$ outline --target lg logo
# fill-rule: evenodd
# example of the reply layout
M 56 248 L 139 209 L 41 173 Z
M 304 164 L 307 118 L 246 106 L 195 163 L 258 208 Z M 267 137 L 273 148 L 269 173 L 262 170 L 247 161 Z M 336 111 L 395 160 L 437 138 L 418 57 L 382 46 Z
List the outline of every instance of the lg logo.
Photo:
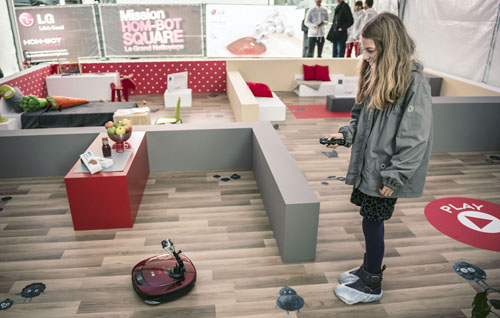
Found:
M 212 15 L 220 14 L 223 15 L 225 14 L 225 10 L 220 10 L 222 9 L 216 10 L 217 9 L 212 9 L 211 12 Z
M 34 22 L 34 18 L 30 13 L 26 12 L 25 12 L 21 14 L 18 19 L 21 24 L 26 27 L 30 27 L 33 26 Z
M 55 23 L 55 19 L 53 15 L 49 13 L 45 14 L 43 17 L 43 19 L 40 14 L 37 14 L 37 21 L 39 25 L 49 24 L 53 24 Z
M 53 14 L 48 13 L 44 15 L 37 14 L 36 17 L 37 22 L 39 25 L 54 24 L 55 24 L 55 19 Z M 19 21 L 22 25 L 26 27 L 30 27 L 34 25 L 34 19 L 33 15 L 27 12 L 23 12 L 23 13 L 19 15 Z

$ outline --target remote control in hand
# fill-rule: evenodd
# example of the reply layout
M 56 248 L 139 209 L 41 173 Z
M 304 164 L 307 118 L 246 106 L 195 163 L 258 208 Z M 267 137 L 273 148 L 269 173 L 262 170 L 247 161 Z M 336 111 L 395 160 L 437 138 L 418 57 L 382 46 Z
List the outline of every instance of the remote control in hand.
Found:
M 331 145 L 335 144 L 343 146 L 344 144 L 345 146 L 345 139 L 333 139 L 328 140 L 328 138 L 320 138 L 319 140 L 320 144 L 327 145 Z

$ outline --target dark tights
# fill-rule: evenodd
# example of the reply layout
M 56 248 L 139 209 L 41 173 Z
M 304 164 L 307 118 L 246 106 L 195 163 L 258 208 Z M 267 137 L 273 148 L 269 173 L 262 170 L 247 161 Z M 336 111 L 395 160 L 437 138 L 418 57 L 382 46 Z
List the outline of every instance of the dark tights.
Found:
M 380 273 L 381 268 L 384 254 L 385 247 L 384 240 L 384 221 L 373 221 L 363 217 L 362 225 L 363 231 L 365 237 L 366 251 L 366 269 L 369 273 L 376 274 Z

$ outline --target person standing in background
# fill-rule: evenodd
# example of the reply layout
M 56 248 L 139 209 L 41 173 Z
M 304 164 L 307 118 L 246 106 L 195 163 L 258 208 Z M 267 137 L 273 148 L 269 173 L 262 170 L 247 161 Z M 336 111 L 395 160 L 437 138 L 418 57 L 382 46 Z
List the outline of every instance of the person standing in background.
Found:
M 309 46 L 308 57 L 314 57 L 314 51 L 316 44 L 318 47 L 317 56 L 321 58 L 323 48 L 325 40 L 324 35 L 325 37 L 324 25 L 328 24 L 328 13 L 326 9 L 321 6 L 322 0 L 315 0 L 316 6 L 309 9 L 306 15 L 305 24 L 308 28 L 308 42 Z
M 352 53 L 351 52 L 354 47 L 355 55 L 357 58 L 360 54 L 360 50 L 359 48 L 360 44 L 359 39 L 362 23 L 363 25 L 364 17 L 365 13 L 363 9 L 363 5 L 362 1 L 356 1 L 354 8 L 354 23 L 348 30 L 348 40 L 346 44 L 346 57 L 350 58 Z
M 365 10 L 364 19 L 362 25 L 361 24 L 361 29 L 363 28 L 365 24 L 377 15 L 377 11 L 373 8 L 374 1 L 372 0 L 365 0 L 364 5 Z
M 344 57 L 346 45 L 347 37 L 347 30 L 353 23 L 353 17 L 349 5 L 342 0 L 337 0 L 338 5 L 335 9 L 332 27 L 331 28 L 328 34 L 327 39 L 333 43 L 333 57 Z
M 307 57 L 308 55 L 309 46 L 308 35 L 308 28 L 305 24 L 305 19 L 307 15 L 308 9 L 305 9 L 305 15 L 301 25 L 301 29 L 303 32 L 303 50 L 302 57 Z

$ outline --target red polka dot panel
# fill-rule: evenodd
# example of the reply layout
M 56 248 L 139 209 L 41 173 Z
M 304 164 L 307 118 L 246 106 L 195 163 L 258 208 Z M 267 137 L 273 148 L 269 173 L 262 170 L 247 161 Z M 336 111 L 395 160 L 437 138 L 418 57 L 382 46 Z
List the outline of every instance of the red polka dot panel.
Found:
M 52 74 L 51 66 L 47 66 L 40 69 L 24 74 L 23 75 L 3 83 L 0 85 L 8 85 L 12 87 L 18 87 L 24 95 L 34 95 L 38 97 L 47 97 L 47 89 L 45 79 L 48 76 Z
M 226 61 L 177 61 L 175 62 L 132 62 L 114 63 L 94 63 L 82 64 L 82 69 L 83 73 L 94 73 L 117 72 L 122 76 L 133 74 L 133 78 L 137 87 L 131 94 L 163 94 L 167 88 L 167 74 L 188 71 L 188 88 L 192 89 L 193 93 L 221 93 L 226 91 Z

